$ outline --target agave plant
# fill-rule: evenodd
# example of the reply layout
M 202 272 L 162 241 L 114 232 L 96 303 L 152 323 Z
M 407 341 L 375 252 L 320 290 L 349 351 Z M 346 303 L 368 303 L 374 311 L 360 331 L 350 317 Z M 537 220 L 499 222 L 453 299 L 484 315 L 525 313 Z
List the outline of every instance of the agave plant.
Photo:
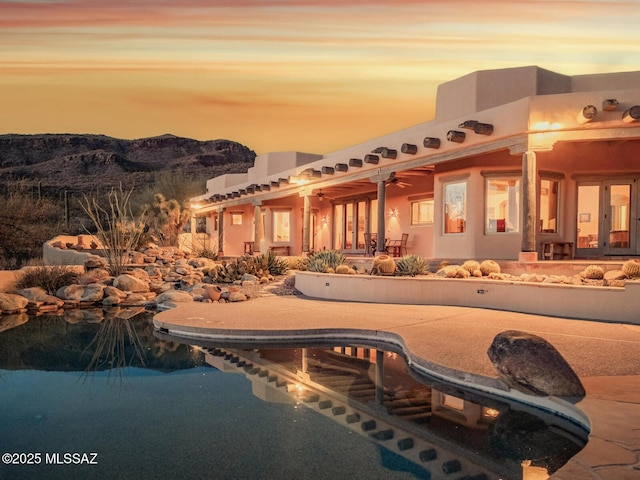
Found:
M 264 270 L 268 271 L 270 274 L 275 276 L 280 275 L 284 275 L 289 269 L 289 264 L 287 259 L 277 256 L 273 251 L 269 251 L 256 257 L 254 257 L 257 264 Z
M 423 275 L 428 272 L 428 262 L 423 257 L 413 254 L 408 254 L 396 261 L 396 269 L 395 274 L 401 276 L 410 276 Z
M 338 266 L 346 263 L 346 257 L 342 252 L 335 250 L 322 250 L 309 255 L 307 269 L 308 271 L 325 273 L 329 269 L 335 270 Z

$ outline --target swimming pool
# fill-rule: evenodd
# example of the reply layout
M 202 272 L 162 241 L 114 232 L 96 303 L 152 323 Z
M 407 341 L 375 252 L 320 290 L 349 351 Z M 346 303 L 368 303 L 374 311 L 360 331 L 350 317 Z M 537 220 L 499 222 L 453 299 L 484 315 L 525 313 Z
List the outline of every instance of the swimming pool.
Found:
M 66 479 L 155 478 L 267 479 L 274 478 L 337 478 L 366 479 L 450 478 L 457 479 L 522 478 L 524 471 L 554 471 L 582 448 L 585 436 L 573 424 L 535 416 L 527 410 L 503 400 L 487 398 L 443 384 L 427 384 L 407 370 L 400 355 L 362 345 L 312 345 L 259 349 L 255 346 L 187 345 L 154 335 L 150 313 L 124 309 L 101 318 L 100 312 L 75 313 L 67 318 L 47 316 L 0 320 L 0 446 L 8 464 L 0 464 L 0 479 L 62 478 Z

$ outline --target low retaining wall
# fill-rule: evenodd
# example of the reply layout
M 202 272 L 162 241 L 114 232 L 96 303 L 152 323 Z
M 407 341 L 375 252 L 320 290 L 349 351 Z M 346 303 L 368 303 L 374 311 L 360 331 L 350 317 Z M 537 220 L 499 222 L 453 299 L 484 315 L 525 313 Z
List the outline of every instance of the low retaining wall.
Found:
M 51 246 L 59 241 L 65 244 L 69 243 L 74 244 L 81 242 L 88 248 L 90 241 L 97 241 L 96 237 L 85 235 L 73 236 L 59 235 L 43 244 L 43 261 L 45 265 L 84 265 L 85 261 L 97 255 L 88 251 L 77 250 L 73 249 L 62 249 Z
M 463 306 L 528 313 L 567 318 L 640 324 L 640 282 L 627 282 L 625 288 L 580 286 L 515 282 L 479 279 L 451 279 L 428 277 L 386 277 L 382 276 L 325 274 L 310 272 L 296 272 L 295 288 L 305 295 L 314 298 L 372 303 Z

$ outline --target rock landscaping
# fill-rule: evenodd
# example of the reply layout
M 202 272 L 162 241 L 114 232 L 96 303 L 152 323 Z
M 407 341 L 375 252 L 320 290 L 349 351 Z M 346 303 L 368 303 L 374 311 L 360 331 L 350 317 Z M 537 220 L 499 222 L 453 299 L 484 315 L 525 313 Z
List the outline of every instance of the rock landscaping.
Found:
M 105 307 L 126 307 L 141 306 L 151 310 L 161 310 L 175 307 L 178 303 L 194 301 L 215 304 L 239 302 L 270 293 L 269 289 L 279 286 L 286 277 L 281 272 L 286 272 L 285 259 L 267 257 L 244 257 L 231 261 L 215 261 L 208 258 L 192 256 L 176 248 L 150 246 L 139 251 L 129 254 L 129 261 L 125 273 L 111 277 L 105 258 L 93 255 L 84 263 L 86 273 L 79 276 L 75 282 L 50 293 L 40 287 L 23 288 L 0 294 L 0 314 L 28 313 L 34 314 L 84 308 Z M 279 275 L 274 277 L 268 270 L 268 262 L 276 262 Z M 280 294 L 292 294 L 296 291 L 292 286 L 288 289 L 280 287 Z

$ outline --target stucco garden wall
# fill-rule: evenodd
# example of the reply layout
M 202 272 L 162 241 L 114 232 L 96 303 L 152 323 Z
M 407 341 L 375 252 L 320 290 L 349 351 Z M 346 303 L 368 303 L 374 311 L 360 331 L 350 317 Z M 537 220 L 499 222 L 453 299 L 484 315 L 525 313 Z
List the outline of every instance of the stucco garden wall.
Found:
M 514 282 L 494 280 L 468 279 L 450 279 L 427 277 L 386 277 L 382 276 L 325 274 L 309 272 L 297 272 L 295 285 L 298 290 L 308 297 L 357 302 L 426 305 L 447 305 L 485 308 L 569 318 L 640 324 L 640 318 L 637 313 L 640 309 L 640 282 L 627 282 L 625 288 L 579 286 Z

